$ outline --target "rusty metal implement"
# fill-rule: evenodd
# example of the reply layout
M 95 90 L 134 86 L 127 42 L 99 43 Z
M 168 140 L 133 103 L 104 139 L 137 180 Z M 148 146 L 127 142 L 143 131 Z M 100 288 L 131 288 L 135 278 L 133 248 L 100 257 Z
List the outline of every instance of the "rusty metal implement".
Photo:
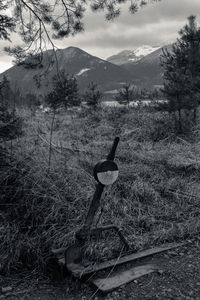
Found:
M 121 229 L 112 224 L 101 227 L 93 227 L 93 222 L 100 205 L 100 200 L 105 187 L 112 184 L 117 180 L 119 172 L 117 164 L 114 162 L 116 150 L 119 142 L 119 137 L 115 137 L 111 150 L 106 159 L 96 164 L 94 168 L 94 177 L 97 182 L 96 189 L 92 200 L 83 226 L 75 235 L 75 243 L 67 248 L 57 249 L 52 251 L 57 258 L 59 263 L 65 267 L 74 277 L 81 278 L 92 273 L 96 273 L 105 269 L 117 267 L 116 266 L 135 261 L 182 245 L 173 243 L 135 253 L 127 253 L 130 248 L 126 239 L 123 235 Z M 83 257 L 84 247 L 90 238 L 96 237 L 100 237 L 102 233 L 106 231 L 115 231 L 123 245 L 123 249 L 126 251 L 126 255 L 123 255 L 117 259 L 112 259 L 101 263 L 85 262 L 83 264 Z M 97 278 L 89 280 L 102 292 L 107 292 L 133 280 L 144 275 L 152 273 L 159 269 L 156 265 L 145 264 L 147 265 L 133 267 L 123 272 L 119 272 L 109 277 L 109 281 L 107 278 Z
M 77 271 L 80 267 L 79 263 L 82 258 L 82 253 L 83 247 L 89 238 L 95 236 L 95 237 L 100 236 L 102 232 L 107 231 L 115 231 L 118 235 L 121 241 L 124 245 L 127 250 L 129 246 L 126 240 L 121 231 L 117 226 L 111 225 L 96 228 L 92 228 L 93 221 L 96 213 L 100 205 L 100 200 L 105 186 L 114 183 L 118 176 L 118 169 L 117 165 L 114 161 L 116 150 L 119 142 L 119 138 L 117 136 L 114 141 L 110 152 L 107 157 L 107 159 L 98 163 L 94 168 L 94 178 L 96 179 L 97 183 L 95 192 L 88 211 L 85 222 L 83 226 L 76 234 L 76 240 L 75 244 L 66 249 L 65 254 L 65 262 L 67 269 L 72 270 L 71 266 L 77 265 Z

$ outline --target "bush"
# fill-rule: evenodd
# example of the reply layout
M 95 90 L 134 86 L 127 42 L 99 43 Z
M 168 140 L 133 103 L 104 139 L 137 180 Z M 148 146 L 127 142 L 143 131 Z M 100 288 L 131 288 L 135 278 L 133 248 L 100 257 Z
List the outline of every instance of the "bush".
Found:
M 41 166 L 29 157 L 27 157 L 27 161 L 19 161 L 15 160 L 5 168 L 1 174 L 0 183 L 3 188 L 0 200 L 1 205 L 0 208 L 0 227 L 1 249 L 0 253 L 1 261 L 1 267 L 6 271 L 24 264 L 27 266 L 45 269 L 47 261 L 51 256 L 51 249 L 69 244 L 72 240 L 74 231 L 82 222 L 79 215 L 81 208 L 84 214 L 84 201 L 78 202 L 79 198 L 84 199 L 83 183 L 79 184 L 79 175 L 76 170 L 59 169 L 61 166 L 49 173 L 47 167 Z

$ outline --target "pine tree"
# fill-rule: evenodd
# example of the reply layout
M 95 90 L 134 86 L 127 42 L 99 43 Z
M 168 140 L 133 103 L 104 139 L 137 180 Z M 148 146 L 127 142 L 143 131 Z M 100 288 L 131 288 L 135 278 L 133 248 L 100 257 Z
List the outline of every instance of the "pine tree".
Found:
M 169 111 L 169 113 L 175 113 L 175 118 L 178 111 L 178 131 L 182 133 L 182 109 L 187 108 L 184 98 L 186 94 L 187 80 L 186 75 L 185 77 L 186 72 L 183 61 L 182 52 L 180 51 L 179 44 L 173 45 L 172 54 L 167 51 L 163 52 L 163 57 L 165 60 L 163 65 L 165 69 L 164 72 L 164 87 L 163 91 L 167 98 L 168 102 L 160 105 L 160 107 Z
M 26 93 L 25 99 L 25 103 L 24 103 L 31 112 L 33 116 L 35 115 L 36 111 L 39 107 L 41 103 L 40 102 L 38 98 L 35 94 L 29 93 L 27 95 Z
M 135 100 L 135 93 L 133 89 L 134 88 L 131 88 L 130 84 L 127 84 L 123 85 L 122 89 L 119 90 L 117 95 L 115 96 L 115 100 L 119 102 L 120 104 L 127 105 L 128 109 L 130 105 L 131 100 L 132 101 Z
M 100 100 L 101 99 L 103 95 L 102 94 L 98 89 L 97 85 L 95 83 L 91 82 L 88 87 L 88 89 L 85 94 L 84 97 L 85 100 L 88 106 L 93 107 L 94 109 L 98 107 Z
M 200 102 L 200 97 L 199 99 L 200 93 L 200 29 L 197 25 L 195 16 L 190 16 L 188 19 L 189 23 L 180 31 L 181 39 L 181 43 L 182 47 L 184 47 L 186 54 L 186 61 L 187 69 L 186 74 L 188 82 L 187 81 L 188 90 L 188 94 L 186 98 L 190 110 L 193 110 L 194 122 L 196 122 L 196 115 L 197 107 L 199 106 Z
M 163 91 L 169 103 L 160 104 L 160 109 L 167 110 L 171 113 L 174 113 L 175 119 L 178 112 L 178 131 L 181 133 L 183 130 L 183 120 L 182 111 L 185 110 L 189 111 L 193 110 L 195 118 L 196 120 L 196 110 L 199 105 L 199 98 L 200 88 L 199 84 L 200 80 L 200 30 L 197 26 L 194 15 L 188 18 L 189 24 L 185 25 L 183 29 L 179 33 L 180 37 L 177 41 L 173 46 L 171 52 L 164 50 L 162 55 L 161 64 L 164 69 L 164 87 Z
M 45 102 L 54 110 L 58 109 L 59 107 L 63 107 L 66 109 L 72 106 L 76 106 L 80 105 L 80 98 L 78 92 L 78 87 L 76 78 L 67 74 L 67 75 L 63 72 L 62 71 L 59 75 L 54 77 L 53 79 L 54 87 L 52 91 L 48 94 L 47 94 L 45 98 Z
M 7 77 L 4 74 L 2 81 L 0 83 L 0 103 L 2 104 L 4 103 L 6 105 L 10 105 L 12 101 L 12 97 L 13 95 L 10 85 L 10 83 Z
M 20 117 L 16 116 L 15 107 L 16 106 L 11 105 L 11 102 L 13 94 L 11 89 L 10 87 L 10 83 L 6 76 L 4 76 L 2 81 L 0 83 L 0 141 L 4 140 L 11 140 L 15 138 L 20 135 L 21 135 L 22 131 L 22 120 Z

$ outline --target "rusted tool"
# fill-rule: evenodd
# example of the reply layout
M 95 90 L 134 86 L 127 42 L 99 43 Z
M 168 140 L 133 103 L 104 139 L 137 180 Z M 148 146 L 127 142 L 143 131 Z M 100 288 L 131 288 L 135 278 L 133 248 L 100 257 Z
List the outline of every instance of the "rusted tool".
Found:
M 135 253 L 127 253 L 129 249 L 128 243 L 122 233 L 121 229 L 111 224 L 103 227 L 93 227 L 93 222 L 100 205 L 100 200 L 105 187 L 105 186 L 113 184 L 117 180 L 119 172 L 117 164 L 114 161 L 116 150 L 120 139 L 117 136 L 114 140 L 111 150 L 106 159 L 97 163 L 94 169 L 94 177 L 97 182 L 96 189 L 92 200 L 83 226 L 75 235 L 75 241 L 73 245 L 63 249 L 53 250 L 54 255 L 57 256 L 59 263 L 61 264 L 76 277 L 80 278 L 88 275 L 92 273 L 96 273 L 102 270 L 110 268 L 115 268 L 116 266 L 135 261 L 182 245 L 173 243 Z M 118 234 L 119 238 L 122 243 L 125 250 L 126 250 L 126 255 L 122 254 L 120 257 L 99 263 L 95 263 L 88 261 L 83 261 L 84 247 L 90 238 L 96 237 L 100 237 L 103 231 L 114 231 Z M 113 276 L 109 276 L 109 281 L 105 278 L 95 278 L 90 281 L 100 290 L 104 292 L 109 291 L 121 285 L 129 282 L 141 276 L 152 273 L 159 269 L 157 266 L 150 264 L 144 264 L 146 265 L 133 267 L 123 272 L 119 272 Z
M 116 181 L 119 173 L 117 164 L 114 161 L 116 150 L 119 142 L 119 138 L 117 136 L 114 141 L 110 152 L 107 157 L 107 159 L 98 163 L 94 168 L 94 177 L 98 183 L 97 184 L 95 192 L 87 214 L 85 222 L 83 227 L 75 234 L 76 240 L 75 244 L 66 249 L 65 254 L 65 262 L 67 269 L 72 270 L 76 265 L 78 270 L 80 267 L 79 262 L 81 262 L 83 254 L 83 247 L 88 240 L 92 237 L 100 237 L 103 231 L 115 231 L 118 235 L 125 248 L 128 250 L 129 246 L 126 240 L 121 231 L 121 229 L 116 226 L 112 225 L 104 226 L 102 227 L 92 228 L 93 223 L 95 215 L 100 205 L 100 200 L 105 186 L 112 184 Z

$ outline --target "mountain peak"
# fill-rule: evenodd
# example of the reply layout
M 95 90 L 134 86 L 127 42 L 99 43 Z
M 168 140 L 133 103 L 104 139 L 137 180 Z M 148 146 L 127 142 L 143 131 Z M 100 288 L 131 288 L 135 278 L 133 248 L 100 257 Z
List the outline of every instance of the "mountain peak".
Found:
M 70 60 L 74 60 L 81 59 L 83 57 L 89 57 L 90 55 L 88 53 L 81 49 L 77 47 L 70 46 L 70 47 L 59 49 L 56 50 L 56 53 L 58 61 L 63 61 L 61 62 L 66 63 L 70 62 Z
M 63 51 L 74 52 L 83 52 L 83 50 L 77 47 L 73 46 L 69 46 L 69 47 L 62 49 Z
M 135 55 L 136 55 L 136 57 L 146 56 L 147 55 L 155 51 L 161 47 L 156 47 L 147 45 L 143 45 L 140 47 L 136 48 L 133 50 Z
M 133 50 L 124 50 L 115 55 L 112 56 L 106 59 L 110 62 L 118 65 L 122 65 L 126 63 L 133 62 L 137 62 L 147 55 L 159 49 L 160 47 L 146 45 L 142 45 L 142 46 L 134 48 Z
M 56 51 L 57 63 L 52 63 L 49 68 L 49 52 L 45 53 L 42 68 L 32 68 L 28 69 L 21 66 L 15 66 L 11 69 L 7 70 L 5 74 L 9 79 L 12 85 L 18 87 L 23 95 L 30 93 L 45 95 L 51 91 L 53 86 L 53 82 L 52 78 L 57 74 L 57 66 L 61 72 L 61 70 L 76 77 L 80 91 L 84 91 L 92 80 L 99 85 L 99 87 L 102 91 L 116 89 L 120 88 L 122 83 L 130 81 L 130 76 L 129 72 L 119 67 L 97 57 L 91 55 L 83 50 L 76 47 L 68 47 L 64 49 L 57 49 Z M 49 70 L 41 78 L 40 83 L 40 87 L 38 88 L 34 79 L 35 78 L 46 71 Z M 4 72 L 0 77 L 0 79 L 4 74 Z
M 56 50 L 56 53 L 59 54 L 61 53 L 64 54 L 70 55 L 71 57 L 76 55 L 80 53 L 84 53 L 84 51 L 77 47 L 71 46 L 70 47 L 59 49 Z

